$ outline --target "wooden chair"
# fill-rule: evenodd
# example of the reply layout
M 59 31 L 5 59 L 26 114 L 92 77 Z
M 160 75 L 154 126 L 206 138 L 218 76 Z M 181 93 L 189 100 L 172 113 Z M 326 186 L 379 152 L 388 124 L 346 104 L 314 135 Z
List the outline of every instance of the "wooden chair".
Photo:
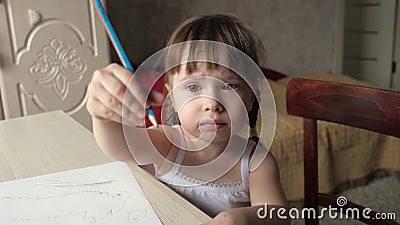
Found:
M 312 80 L 294 78 L 288 83 L 286 101 L 288 114 L 305 118 L 304 119 L 304 191 L 305 196 L 304 205 L 308 208 L 314 208 L 318 213 L 318 206 L 329 207 L 337 207 L 336 201 L 336 197 L 325 194 L 318 193 L 318 161 L 317 128 L 317 120 L 322 120 L 365 129 L 376 132 L 396 137 L 400 137 L 400 92 L 338 83 Z M 360 216 L 359 220 L 368 224 L 399 224 L 392 221 L 387 220 L 368 220 Z M 361 212 L 365 207 L 349 202 L 343 208 L 343 212 L 348 208 L 358 208 Z M 318 224 L 318 220 L 314 219 L 306 219 L 306 224 Z M 372 212 L 368 215 L 375 218 L 375 212 Z

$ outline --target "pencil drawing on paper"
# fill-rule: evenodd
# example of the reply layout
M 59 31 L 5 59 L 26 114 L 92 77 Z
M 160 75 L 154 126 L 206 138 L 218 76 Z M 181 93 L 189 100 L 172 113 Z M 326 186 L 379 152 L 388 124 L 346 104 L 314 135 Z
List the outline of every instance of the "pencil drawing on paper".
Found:
M 24 224 L 28 225 L 39 224 L 149 224 L 161 224 L 150 205 L 145 198 L 140 189 L 135 189 L 134 184 L 116 178 L 110 179 L 100 173 L 100 177 L 93 177 L 93 174 L 85 173 L 76 173 L 54 176 L 39 177 L 31 179 L 22 180 L 0 184 L 0 209 L 2 212 L 0 216 L 0 224 Z

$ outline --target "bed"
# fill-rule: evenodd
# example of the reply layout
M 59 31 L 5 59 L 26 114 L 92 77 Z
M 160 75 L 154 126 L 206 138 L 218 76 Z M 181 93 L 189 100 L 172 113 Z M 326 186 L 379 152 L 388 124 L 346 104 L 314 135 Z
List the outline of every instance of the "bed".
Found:
M 400 139 L 342 125 L 330 123 L 322 121 L 318 121 L 319 143 L 319 172 L 320 176 L 319 185 L 320 191 L 326 193 L 334 193 L 352 187 L 367 183 L 373 178 L 379 176 L 388 176 L 388 175 L 400 177 Z M 276 81 L 268 79 L 269 83 L 274 95 L 277 111 L 277 123 L 275 137 L 270 150 L 274 155 L 279 165 L 282 185 L 289 201 L 293 204 L 298 205 L 302 200 L 304 195 L 303 182 L 303 127 L 302 118 L 291 116 L 286 113 L 286 86 L 289 80 L 294 77 L 347 83 L 365 86 L 369 86 L 368 84 L 358 81 L 347 76 L 329 73 L 317 73 L 283 78 Z M 260 124 L 257 124 L 258 133 L 262 130 Z M 265 87 L 261 87 L 261 95 L 265 91 Z M 263 137 L 259 140 L 263 143 Z

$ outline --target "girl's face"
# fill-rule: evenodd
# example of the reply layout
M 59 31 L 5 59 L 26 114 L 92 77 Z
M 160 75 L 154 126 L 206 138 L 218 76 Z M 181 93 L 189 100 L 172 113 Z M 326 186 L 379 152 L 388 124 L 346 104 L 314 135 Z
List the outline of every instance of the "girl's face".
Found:
M 198 66 L 198 71 L 188 75 L 183 64 L 179 73 L 172 75 L 170 85 L 166 84 L 167 89 L 172 96 L 175 111 L 178 113 L 178 117 L 180 121 L 182 130 L 188 139 L 193 139 L 214 135 L 213 142 L 229 141 L 230 136 L 237 133 L 246 123 L 248 119 L 248 112 L 252 107 L 254 100 L 254 95 L 250 88 L 242 78 L 225 67 L 217 66 L 213 69 L 208 70 L 205 63 Z

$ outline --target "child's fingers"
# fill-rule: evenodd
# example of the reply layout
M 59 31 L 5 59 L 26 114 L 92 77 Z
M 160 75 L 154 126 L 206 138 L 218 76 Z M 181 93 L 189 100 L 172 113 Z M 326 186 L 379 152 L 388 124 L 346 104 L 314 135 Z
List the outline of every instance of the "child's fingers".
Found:
M 144 118 L 142 118 L 138 117 L 135 113 L 131 112 L 127 109 L 124 110 L 123 117 L 121 111 L 123 110 L 118 110 L 118 111 L 112 108 L 111 108 L 105 104 L 99 99 L 98 99 L 94 97 L 89 99 L 88 100 L 87 104 L 89 113 L 95 118 L 99 120 L 110 121 L 116 122 L 119 123 L 123 123 L 127 125 L 136 126 L 144 126 Z
M 100 85 L 99 84 L 98 90 L 96 94 L 95 98 L 99 101 L 106 107 L 112 111 L 119 116 L 122 116 L 122 112 L 123 104 L 120 100 L 107 91 L 104 86 Z
M 87 103 L 88 110 L 90 110 L 93 117 L 100 118 L 102 117 L 107 120 L 111 120 L 115 122 L 124 122 L 130 125 L 142 126 L 144 125 L 145 113 L 144 107 L 146 103 L 147 94 L 145 90 L 141 87 L 140 83 L 133 80 L 131 82 L 132 73 L 121 66 L 117 64 L 111 64 L 105 68 L 95 71 L 91 82 L 89 85 L 89 99 L 93 99 L 92 102 L 102 103 L 99 107 L 92 104 Z M 131 91 L 127 91 L 128 88 Z
M 113 113 L 117 115 L 122 118 L 122 122 L 125 122 L 131 125 L 142 126 L 145 116 L 143 105 L 140 104 L 134 97 L 130 98 L 125 98 L 125 102 L 120 102 L 117 98 L 110 94 L 104 87 L 100 86 L 99 88 L 99 92 L 96 97 L 106 108 L 107 113 L 105 114 L 106 116 Z M 119 123 L 121 120 L 119 118 Z M 112 118 L 107 118 L 110 119 Z
M 146 94 L 139 82 L 133 80 L 131 83 L 131 78 L 132 80 L 133 76 L 132 72 L 117 64 L 112 64 L 105 68 L 105 69 L 115 76 L 129 91 L 137 100 L 144 104 L 146 98 Z
M 139 127 L 144 127 L 145 125 L 145 120 L 144 116 L 138 116 L 138 114 L 130 112 L 130 111 L 127 110 L 125 111 L 124 112 L 122 121 L 128 125 L 131 125 Z
M 107 74 L 107 72 L 103 71 L 99 74 L 96 74 L 91 82 L 88 87 L 88 91 L 89 95 L 87 106 L 88 110 L 92 116 L 97 118 L 102 117 L 107 120 L 112 120 L 116 122 L 121 122 L 120 118 L 122 115 L 123 106 L 123 102 L 119 100 L 124 98 L 122 97 L 118 98 L 112 94 L 102 85 L 102 81 L 105 80 L 109 81 L 111 83 L 115 82 L 116 83 L 120 83 L 115 78 L 113 79 L 111 75 Z M 102 106 L 97 107 L 96 104 L 101 102 Z M 119 117 L 117 120 L 115 116 Z M 105 75 L 104 77 L 98 77 Z M 129 109 L 126 110 L 129 111 Z
M 128 98 L 132 96 L 143 106 L 146 104 L 147 94 L 146 90 L 144 89 L 140 83 L 140 82 L 133 80 L 131 82 L 131 79 L 135 79 L 132 73 L 132 72 L 117 64 L 111 64 L 104 69 L 111 74 L 113 74 L 115 78 L 119 80 L 125 87 L 126 89 L 123 90 L 119 89 L 115 89 L 120 92 L 124 91 L 124 95 L 127 88 L 129 91 L 125 93 L 127 94 L 131 94 Z M 120 94 L 122 93 L 117 93 Z
M 106 106 L 100 101 L 93 97 L 88 99 L 87 104 L 87 108 L 91 116 L 99 120 L 107 121 L 111 121 L 119 123 L 123 122 L 122 121 L 122 117 Z
M 127 87 L 129 83 L 131 78 L 132 78 L 133 74 L 132 72 L 126 69 L 120 65 L 115 63 L 111 64 L 103 69 L 114 75 L 118 79 Z
M 161 106 L 164 102 L 166 97 L 165 94 L 155 91 L 151 91 L 149 94 L 149 100 L 148 102 L 152 105 L 157 106 Z
M 100 81 L 101 86 L 109 93 L 120 102 L 122 103 L 124 100 L 124 98 L 126 90 L 126 86 L 118 79 L 110 73 L 107 71 L 106 71 L 102 73 Z
M 144 107 L 146 103 L 147 95 L 148 91 L 144 89 L 140 83 L 141 82 L 136 81 L 133 77 L 131 82 L 130 82 L 128 87 L 127 87 L 129 91 L 127 92 L 129 93 L 136 98 L 136 99 L 141 106 Z
M 127 110 L 124 112 L 129 113 L 134 113 L 137 118 L 142 119 L 144 120 L 145 116 L 145 112 L 143 104 L 138 101 L 137 100 L 135 97 L 132 96 L 128 98 L 127 97 L 124 99 L 123 106 Z

